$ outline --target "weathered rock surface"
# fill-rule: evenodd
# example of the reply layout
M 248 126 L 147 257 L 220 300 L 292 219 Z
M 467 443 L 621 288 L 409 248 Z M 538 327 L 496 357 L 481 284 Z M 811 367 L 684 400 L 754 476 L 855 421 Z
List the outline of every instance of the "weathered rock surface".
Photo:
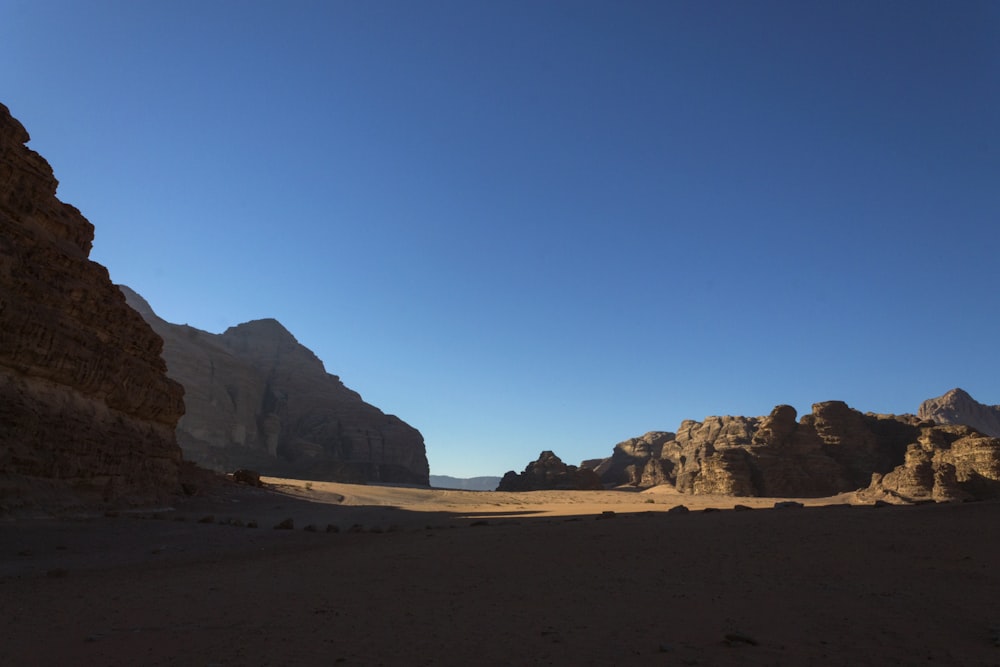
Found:
M 600 478 L 597 473 L 590 469 L 566 464 L 551 451 L 543 451 L 537 460 L 528 464 L 523 473 L 507 472 L 501 480 L 496 490 L 501 491 L 570 490 L 600 490 L 604 488 Z
M 177 426 L 177 437 L 186 458 L 216 470 L 253 469 L 264 475 L 338 481 L 378 481 L 396 483 L 428 484 L 429 469 L 422 435 L 415 428 L 367 403 L 336 376 L 327 373 L 321 361 L 273 318 L 248 322 L 215 335 L 186 325 L 172 324 L 158 317 L 146 301 L 127 287 L 121 286 L 122 294 L 163 339 L 168 374 L 184 386 L 186 413 Z
M 796 421 L 796 411 L 791 406 L 779 405 L 767 417 L 711 416 L 700 422 L 686 419 L 675 433 L 655 432 L 617 444 L 610 458 L 593 463 L 605 486 L 671 484 L 682 493 L 786 497 L 819 497 L 868 488 L 871 494 L 888 494 L 905 500 L 991 497 L 1000 478 L 1000 453 L 993 438 L 986 438 L 965 427 L 941 426 L 912 415 L 862 414 L 838 400 L 814 404 L 811 413 Z
M 1000 439 L 986 436 L 967 426 L 961 425 L 922 426 L 916 442 L 908 446 L 903 463 L 884 475 L 874 474 L 870 484 L 864 493 L 874 499 L 887 496 L 906 501 L 934 500 L 939 502 L 1000 497 Z
M 0 103 L 0 472 L 8 489 L 22 488 L 33 479 L 54 480 L 88 496 L 98 494 L 105 499 L 146 499 L 177 487 L 181 453 L 173 431 L 183 411 L 182 386 L 168 379 L 161 353 L 162 341 L 133 309 L 129 308 L 103 266 L 88 260 L 95 228 L 78 210 L 55 197 L 58 183 L 45 159 L 25 146 L 30 136 Z
M 1000 437 L 1000 405 L 987 405 L 980 403 L 965 391 L 959 388 L 955 388 L 936 398 L 928 399 L 921 404 L 918 413 L 919 418 L 933 421 L 942 424 L 963 424 L 971 427 L 985 435 L 995 437 Z

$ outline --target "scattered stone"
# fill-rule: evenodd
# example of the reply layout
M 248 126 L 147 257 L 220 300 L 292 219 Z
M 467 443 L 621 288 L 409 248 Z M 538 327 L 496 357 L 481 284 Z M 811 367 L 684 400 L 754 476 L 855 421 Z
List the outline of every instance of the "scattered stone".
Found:
M 258 528 L 258 524 L 256 520 L 251 520 L 247 522 L 246 527 L 249 528 Z
M 338 526 L 334 524 L 328 524 L 326 527 L 326 532 L 329 533 L 339 533 L 340 531 L 339 526 Z
M 727 633 L 724 637 L 725 643 L 729 646 L 743 645 L 758 646 L 759 644 L 757 640 L 750 636 L 739 632 L 734 632 L 732 633 Z
M 603 513 L 596 518 L 598 519 L 611 519 L 616 517 L 616 513 L 613 511 L 608 510 L 601 512 Z
M 360 533 L 364 532 L 364 526 L 355 522 L 348 530 L 348 532 L 353 533 Z
M 674 514 L 687 513 L 691 510 L 684 505 L 677 505 L 667 510 L 667 514 Z
M 736 504 L 733 508 L 734 511 L 748 511 L 753 509 L 752 507 L 740 504 Z
M 202 517 L 196 522 L 206 524 L 214 523 L 215 519 L 213 515 L 208 515 Z
M 796 501 L 779 501 L 774 504 L 774 509 L 792 509 L 803 508 L 804 504 L 800 502 Z
M 711 507 L 707 507 L 703 509 L 703 513 L 708 513 L 719 512 L 720 510 L 719 508 Z
M 245 484 L 254 487 L 263 487 L 259 473 L 253 470 L 245 469 L 238 469 L 232 473 L 232 477 L 235 482 Z
M 274 526 L 274 529 L 279 530 L 290 530 L 294 529 L 294 520 L 291 518 L 286 518 Z

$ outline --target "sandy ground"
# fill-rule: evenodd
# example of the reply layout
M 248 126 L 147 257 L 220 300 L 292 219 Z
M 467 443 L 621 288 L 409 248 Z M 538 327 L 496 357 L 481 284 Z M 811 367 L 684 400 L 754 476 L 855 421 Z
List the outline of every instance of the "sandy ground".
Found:
M 0 521 L 0 665 L 1000 665 L 1000 503 L 882 507 L 850 505 L 851 497 L 805 501 L 813 507 L 770 510 L 776 500 L 681 496 L 670 491 L 544 492 L 514 494 L 314 483 L 270 479 L 271 489 L 223 488 L 164 507 L 100 516 Z M 286 517 L 294 520 L 294 530 L 272 529 Z M 666 512 L 679 503 L 692 509 L 687 513 Z M 734 512 L 735 503 L 755 508 Z

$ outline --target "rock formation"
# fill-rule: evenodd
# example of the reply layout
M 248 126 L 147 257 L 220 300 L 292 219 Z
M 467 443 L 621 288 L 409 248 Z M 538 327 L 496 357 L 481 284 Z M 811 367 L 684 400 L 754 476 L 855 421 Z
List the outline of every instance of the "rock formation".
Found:
M 970 427 L 962 425 L 925 426 L 921 427 L 917 441 L 908 446 L 903 463 L 884 475 L 874 474 L 871 483 L 865 493 L 875 499 L 887 496 L 906 501 L 932 500 L 937 501 L 949 501 L 1000 497 L 1000 439 L 983 435 Z
M 177 487 L 181 453 L 173 431 L 183 411 L 182 387 L 167 378 L 161 353 L 162 341 L 127 303 L 102 266 L 89 260 L 94 228 L 77 209 L 56 199 L 57 180 L 45 159 L 25 146 L 30 136 L 0 103 L 0 473 L 8 489 L 19 488 L 36 480 L 51 480 L 87 496 L 98 494 L 105 499 L 148 498 Z
M 220 471 L 247 467 L 265 475 L 327 480 L 428 484 L 429 469 L 422 434 L 399 419 L 365 403 L 357 393 L 345 387 L 338 377 L 327 373 L 322 362 L 276 320 L 266 319 L 244 323 L 217 334 L 167 322 L 157 316 L 145 300 L 125 286 L 120 287 L 128 301 L 163 338 L 168 375 L 185 386 L 186 413 L 177 426 L 177 437 L 187 459 Z
M 969 426 L 983 434 L 994 437 L 1000 437 L 1000 405 L 986 405 L 978 402 L 962 389 L 956 387 L 939 397 L 926 400 L 921 405 L 918 412 L 920 418 L 933 421 L 942 424 L 961 424 Z
M 543 451 L 537 460 L 528 464 L 523 473 L 510 471 L 505 474 L 496 490 L 501 491 L 571 490 L 600 490 L 604 488 L 599 476 L 591 469 L 566 464 L 551 451 Z
M 685 420 L 676 433 L 656 432 L 617 444 L 611 457 L 593 466 L 607 486 L 672 484 L 683 493 L 746 496 L 819 497 L 868 488 L 872 494 L 889 494 L 905 500 L 928 498 L 993 497 L 1000 477 L 1000 440 L 984 437 L 965 427 L 941 426 L 911 415 L 862 414 L 838 400 L 814 404 L 811 413 L 796 421 L 796 411 L 791 406 L 779 405 L 766 417 L 712 416 L 701 422 Z

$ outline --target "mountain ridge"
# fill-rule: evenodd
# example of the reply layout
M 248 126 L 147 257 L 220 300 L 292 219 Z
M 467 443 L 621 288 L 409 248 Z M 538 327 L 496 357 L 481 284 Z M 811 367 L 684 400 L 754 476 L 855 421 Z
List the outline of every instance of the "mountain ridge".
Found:
M 186 325 L 172 324 L 159 317 L 145 299 L 126 286 L 118 286 L 126 298 L 164 339 L 164 353 L 169 375 L 185 385 L 187 414 L 178 424 L 178 440 L 187 457 L 204 466 L 223 471 L 247 466 L 265 475 L 334 481 L 366 481 L 428 485 L 429 473 L 424 442 L 418 430 L 362 400 L 361 395 L 345 386 L 339 377 L 327 371 L 322 361 L 275 318 L 265 318 L 234 325 L 217 335 Z

